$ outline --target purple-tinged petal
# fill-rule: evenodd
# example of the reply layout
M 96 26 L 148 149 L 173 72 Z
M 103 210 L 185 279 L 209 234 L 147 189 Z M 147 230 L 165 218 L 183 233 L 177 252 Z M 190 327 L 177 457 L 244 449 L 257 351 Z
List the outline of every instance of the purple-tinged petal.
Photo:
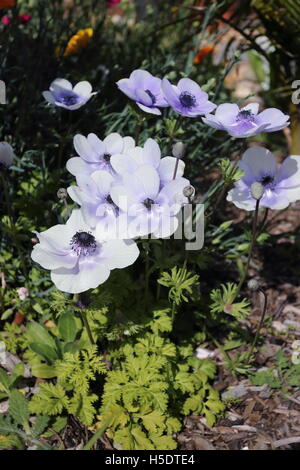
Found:
M 121 136 L 117 133 L 111 133 L 105 138 L 103 142 L 104 142 L 106 149 L 110 155 L 123 153 L 122 152 L 123 148 L 123 140 Z
M 219 121 L 222 125 L 226 126 L 234 124 L 236 121 L 237 116 L 239 112 L 239 107 L 235 104 L 229 103 L 225 103 L 218 106 L 215 113 L 215 116 Z
M 161 115 L 161 111 L 158 108 L 154 107 L 149 107 L 142 104 L 138 102 L 136 103 L 139 108 L 145 112 L 156 115 Z
M 160 176 L 161 180 L 162 183 L 165 184 L 173 180 L 174 172 L 177 164 L 176 178 L 182 177 L 184 173 L 185 165 L 185 164 L 182 160 L 178 160 L 174 157 L 168 156 L 161 159 L 158 169 L 158 172 Z
M 266 129 L 265 128 L 265 132 L 272 132 L 274 128 L 275 129 L 279 127 L 280 129 L 289 125 L 289 121 L 290 117 L 286 115 L 276 108 L 269 108 L 259 113 L 256 117 L 256 122 L 259 124 L 269 123 Z

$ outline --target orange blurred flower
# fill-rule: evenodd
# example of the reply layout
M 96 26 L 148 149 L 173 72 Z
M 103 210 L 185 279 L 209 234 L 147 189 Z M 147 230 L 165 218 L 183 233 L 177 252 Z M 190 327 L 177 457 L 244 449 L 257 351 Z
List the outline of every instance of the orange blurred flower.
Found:
M 195 57 L 193 62 L 197 65 L 198 64 L 206 57 L 206 55 L 212 52 L 214 48 L 212 45 L 207 45 L 200 49 Z
M 16 2 L 16 0 L 0 0 L 0 9 L 10 8 L 14 6 L 15 6 Z
M 75 54 L 81 49 L 87 47 L 89 41 L 93 34 L 93 29 L 91 28 L 88 28 L 80 30 L 73 36 L 72 36 L 67 45 L 64 54 L 64 56 L 71 56 L 69 55 Z

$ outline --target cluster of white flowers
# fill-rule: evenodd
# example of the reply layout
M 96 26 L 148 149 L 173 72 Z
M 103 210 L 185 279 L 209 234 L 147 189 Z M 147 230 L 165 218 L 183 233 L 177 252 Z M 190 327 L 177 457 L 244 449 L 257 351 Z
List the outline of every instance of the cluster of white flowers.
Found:
M 158 238 L 168 237 L 176 231 L 178 224 L 177 215 L 181 208 L 188 200 L 183 194 L 183 189 L 189 185 L 189 181 L 183 177 L 184 161 L 171 156 L 162 157 L 159 145 L 152 139 L 148 139 L 142 147 L 136 146 L 133 138 L 114 133 L 109 135 L 102 141 L 94 134 L 90 134 L 86 137 L 79 135 L 74 136 L 74 146 L 78 156 L 67 161 L 67 170 L 75 176 L 77 185 L 73 185 L 68 188 L 68 194 L 81 208 L 74 209 L 71 216 L 65 225 L 57 225 L 42 233 L 37 233 L 40 242 L 33 248 L 32 259 L 45 268 L 51 270 L 51 279 L 60 290 L 71 293 L 79 293 L 98 286 L 108 278 L 111 270 L 128 266 L 135 262 L 140 253 L 134 239 L 148 235 Z

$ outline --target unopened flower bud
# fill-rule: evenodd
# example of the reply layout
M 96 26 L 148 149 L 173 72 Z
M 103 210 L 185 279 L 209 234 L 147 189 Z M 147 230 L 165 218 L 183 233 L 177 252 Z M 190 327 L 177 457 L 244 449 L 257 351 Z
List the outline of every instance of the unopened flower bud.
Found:
M 9 168 L 12 164 L 15 157 L 14 152 L 11 146 L 11 145 L 6 142 L 0 142 L 0 167 Z
M 250 192 L 251 190 L 251 195 L 254 199 L 259 200 L 261 199 L 264 193 L 264 186 L 259 182 L 255 182 L 251 185 Z
M 174 157 L 180 159 L 184 158 L 186 147 L 184 143 L 182 142 L 178 142 L 174 144 L 172 148 L 172 153 Z
M 61 188 L 57 191 L 57 195 L 58 199 L 63 200 L 67 198 L 68 194 L 66 189 L 65 188 Z
M 19 296 L 20 300 L 24 300 L 28 297 L 29 293 L 28 289 L 26 287 L 22 287 L 18 289 L 17 288 L 17 292 Z
M 188 198 L 191 199 L 194 197 L 195 193 L 195 189 L 194 187 L 190 185 L 191 186 L 186 186 L 183 190 L 183 195 Z
M 257 292 L 260 288 L 260 285 L 258 281 L 254 279 L 252 279 L 248 281 L 248 289 L 255 292 L 256 290 Z

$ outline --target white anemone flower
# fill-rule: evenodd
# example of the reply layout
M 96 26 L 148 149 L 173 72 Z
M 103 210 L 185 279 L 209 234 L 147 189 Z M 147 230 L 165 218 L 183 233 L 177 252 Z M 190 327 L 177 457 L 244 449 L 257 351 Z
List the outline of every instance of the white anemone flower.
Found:
M 91 84 L 87 81 L 82 81 L 78 83 L 73 87 L 71 83 L 67 80 L 62 78 L 56 78 L 51 84 L 48 91 L 42 92 L 43 96 L 49 104 L 57 106 L 71 111 L 76 110 L 80 108 L 88 102 L 92 96 L 98 92 L 92 92 L 92 88 Z
M 183 190 L 190 184 L 188 180 L 181 177 L 171 181 L 161 188 L 159 175 L 156 169 L 150 165 L 142 165 L 131 174 L 128 173 L 123 176 L 123 183 L 114 185 L 111 189 L 110 195 L 112 200 L 122 211 L 128 215 L 128 238 L 132 238 L 152 234 L 157 238 L 163 238 L 168 237 L 174 233 L 178 226 L 178 220 L 176 216 L 179 212 L 183 204 L 188 202 L 187 198 L 183 196 Z
M 116 155 L 122 158 L 125 155 L 135 147 L 135 142 L 133 138 L 129 136 L 122 137 L 117 133 L 110 133 L 103 141 L 98 138 L 96 134 L 91 133 L 86 137 L 80 134 L 75 135 L 74 140 L 73 138 L 74 147 L 79 157 L 74 157 L 68 160 L 66 167 L 69 172 L 76 177 L 83 174 L 90 174 L 98 170 L 105 170 L 112 174 L 116 174 L 111 164 L 112 157 Z
M 126 155 L 114 155 L 111 159 L 111 164 L 116 173 L 120 175 L 123 175 L 127 173 L 131 174 L 141 166 L 144 165 L 150 165 L 155 169 L 156 169 L 160 177 L 160 185 L 161 187 L 173 180 L 174 176 L 177 178 L 182 177 L 184 173 L 185 165 L 183 161 L 171 156 L 167 156 L 161 159 L 161 151 L 159 145 L 154 139 L 148 138 L 143 147 L 136 147 L 129 149 Z
M 239 168 L 244 171 L 243 177 L 235 183 L 234 188 L 228 192 L 227 200 L 235 204 L 238 208 L 250 211 L 255 210 L 256 204 L 256 200 L 253 196 L 252 190 L 254 183 L 259 183 L 262 187 L 263 193 L 258 206 L 277 210 L 281 210 L 286 208 L 290 203 L 300 199 L 300 155 L 293 155 L 286 158 L 279 167 L 276 160 L 270 151 L 263 147 L 255 146 L 247 150 L 238 164 Z
M 33 249 L 31 256 L 34 261 L 40 264 L 43 268 L 51 270 L 51 279 L 59 290 L 69 293 L 80 293 L 97 287 L 108 279 L 111 270 L 116 268 L 121 269 L 133 264 L 139 255 L 139 251 L 136 243 L 131 240 L 102 240 L 97 230 L 93 230 L 85 222 L 79 209 L 73 211 L 71 216 L 65 225 L 58 225 L 54 226 L 42 233 L 36 233 L 40 243 L 36 244 Z

